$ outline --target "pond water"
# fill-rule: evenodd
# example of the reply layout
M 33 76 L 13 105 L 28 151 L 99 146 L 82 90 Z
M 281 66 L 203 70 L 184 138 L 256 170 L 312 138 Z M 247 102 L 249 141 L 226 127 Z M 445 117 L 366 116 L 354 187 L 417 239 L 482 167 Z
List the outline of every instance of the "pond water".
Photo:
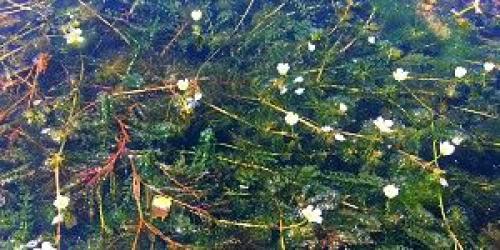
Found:
M 340 0 L 336 1 L 210 0 L 4 0 L 0 2 L 0 249 L 439 249 L 496 249 L 500 247 L 500 2 L 496 0 Z

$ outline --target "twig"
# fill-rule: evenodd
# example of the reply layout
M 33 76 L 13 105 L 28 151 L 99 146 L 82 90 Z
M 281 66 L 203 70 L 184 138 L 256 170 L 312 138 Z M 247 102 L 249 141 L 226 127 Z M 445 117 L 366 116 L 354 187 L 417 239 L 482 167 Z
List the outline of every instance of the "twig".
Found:
M 176 88 L 176 86 L 174 85 L 168 85 L 164 86 L 160 86 L 134 90 L 117 92 L 111 94 L 111 96 L 124 96 L 133 95 L 144 94 L 152 92 L 156 92 L 168 90 L 172 90 Z
M 244 13 L 239 22 L 235 27 L 233 31 L 233 33 L 234 35 L 242 24 L 244 20 L 248 14 L 254 2 L 254 0 L 250 0 L 250 2 Z
M 170 180 L 171 181 L 183 191 L 185 191 L 190 194 L 194 196 L 198 199 L 200 199 L 202 194 L 202 192 L 194 189 L 181 183 L 169 173 L 168 166 L 164 164 L 160 163 L 159 166 L 162 171 Z
M 439 206 L 441 215 L 446 229 L 450 235 L 450 236 L 453 240 L 455 244 L 455 249 L 459 249 L 462 250 L 464 249 L 454 232 L 451 230 L 451 226 L 450 226 L 445 214 L 444 210 L 444 206 L 442 196 L 442 194 L 439 194 L 438 198 L 439 200 Z
M 284 226 L 283 219 L 283 213 L 281 209 L 280 208 L 279 214 L 280 218 L 279 220 L 279 224 L 280 242 L 280 248 L 281 250 L 285 250 L 286 249 L 285 240 L 285 234 L 283 226 Z
M 160 55 L 160 56 L 164 56 L 169 50 L 177 40 L 182 34 L 184 30 L 185 30 L 189 23 L 187 22 L 186 21 L 176 33 L 172 39 L 170 41 L 163 49 Z
M 117 33 L 120 37 L 127 45 L 131 45 L 131 43 L 129 39 L 118 29 L 111 24 L 110 22 L 105 19 L 91 7 L 86 3 L 81 0 L 78 0 L 80 4 L 86 8 L 96 17 L 102 22 L 110 28 L 116 33 Z
M 482 111 L 472 110 L 474 109 L 463 108 L 454 106 L 450 106 L 455 109 L 456 109 L 469 113 L 486 117 L 489 118 L 496 119 L 500 118 L 496 115 L 493 115 Z
M 259 165 L 246 163 L 238 161 L 221 156 L 217 156 L 216 158 L 221 161 L 224 161 L 232 164 L 241 166 L 246 168 L 250 168 L 263 171 L 274 175 L 278 174 L 274 171 L 268 168 Z
M 231 221 L 232 220 L 219 219 L 211 215 L 208 211 L 191 205 L 178 199 L 172 198 L 173 202 L 200 217 L 211 221 L 218 225 L 222 225 L 235 226 L 246 228 L 256 228 L 261 229 L 272 230 L 279 229 L 279 225 L 271 224 L 256 224 L 247 222 Z M 287 230 L 296 228 L 304 226 L 308 221 L 304 220 L 297 223 L 288 225 L 289 226 L 283 225 L 282 228 L 283 230 Z M 163 195 L 165 195 L 160 189 L 156 187 L 143 182 L 142 182 L 144 186 L 148 188 L 154 192 Z

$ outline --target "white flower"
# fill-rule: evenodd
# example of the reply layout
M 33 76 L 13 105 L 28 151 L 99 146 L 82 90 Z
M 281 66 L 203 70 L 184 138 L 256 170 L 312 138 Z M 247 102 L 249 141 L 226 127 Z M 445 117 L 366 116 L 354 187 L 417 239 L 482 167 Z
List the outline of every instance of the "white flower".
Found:
M 485 62 L 483 65 L 483 67 L 486 72 L 490 72 L 495 69 L 496 65 L 494 63 L 490 62 Z
M 195 99 L 191 97 L 187 97 L 189 98 L 186 98 L 186 102 L 184 108 L 188 109 L 186 110 L 191 110 L 195 108 L 198 104 L 197 101 L 193 100 Z
M 398 68 L 393 72 L 393 76 L 396 81 L 403 81 L 409 78 L 408 77 L 409 72 L 402 69 L 402 68 Z
M 315 208 L 311 205 L 308 205 L 307 207 L 301 210 L 301 213 L 308 222 L 314 222 L 320 224 L 321 224 L 323 220 L 322 216 L 322 212 L 319 208 Z
M 460 78 L 464 77 L 467 73 L 467 69 L 463 67 L 459 66 L 455 68 L 455 77 Z
M 394 122 L 391 120 L 385 120 L 380 116 L 375 120 L 373 121 L 374 125 L 378 128 L 380 132 L 385 133 L 390 133 L 394 131 L 390 128 L 394 125 Z
M 201 20 L 202 16 L 202 11 L 200 10 L 193 10 L 191 13 L 191 19 L 192 17 L 193 21 L 197 21 Z
M 299 118 L 298 114 L 297 114 L 293 112 L 287 112 L 286 116 L 285 117 L 285 121 L 287 124 L 292 126 L 298 123 L 299 119 Z
M 56 215 L 53 219 L 51 224 L 54 225 L 61 223 L 64 221 L 64 218 L 62 214 L 57 214 L 59 215 Z
M 448 141 L 443 141 L 445 142 L 440 142 L 439 148 L 441 156 L 442 155 L 447 156 L 453 154 L 453 153 L 455 150 L 455 146 L 453 145 Z
M 301 76 L 296 77 L 293 81 L 295 83 L 300 83 L 304 82 L 304 78 Z
M 288 88 L 286 86 L 282 86 L 280 89 L 280 95 L 282 95 L 288 92 Z
M 51 128 L 44 128 L 39 132 L 42 134 L 49 134 L 51 132 Z
M 308 42 L 308 49 L 310 52 L 314 52 L 316 48 L 316 45 L 310 42 Z
M 446 179 L 441 177 L 439 180 L 440 185 L 444 187 L 448 187 L 449 185 Z
M 68 207 L 70 199 L 69 197 L 62 195 L 58 195 L 56 199 L 57 200 L 54 200 L 53 204 L 57 209 L 62 210 Z
M 44 242 L 42 242 L 41 246 L 41 250 L 57 250 L 57 248 L 53 247 L 51 243 L 46 241 Z
M 283 76 L 287 74 L 290 68 L 289 64 L 287 63 L 278 63 L 276 68 L 279 74 Z
M 474 9 L 476 14 L 481 14 L 483 13 L 480 6 L 480 0 L 474 0 L 474 3 L 473 1 L 472 5 Z
M 341 113 L 345 113 L 348 109 L 348 106 L 344 103 L 340 103 L 339 106 L 339 110 Z
M 386 185 L 383 189 L 384 194 L 387 198 L 391 199 L 395 197 L 399 194 L 399 188 L 392 184 L 388 184 L 390 185 Z
M 294 91 L 296 95 L 302 95 L 304 93 L 305 89 L 306 88 L 299 87 L 301 88 L 298 88 Z
M 321 131 L 327 133 L 332 132 L 333 130 L 333 128 L 332 127 L 327 125 L 328 126 L 325 126 L 321 127 Z
M 459 145 L 463 142 L 464 138 L 462 136 L 458 135 L 454 137 L 453 137 L 451 141 L 453 144 L 458 146 Z
M 376 40 L 375 36 L 369 36 L 368 39 L 368 43 L 373 44 L 375 44 Z
M 204 95 L 200 92 L 196 92 L 194 95 L 194 100 L 197 101 L 201 100 L 203 96 Z
M 346 139 L 344 135 L 342 134 L 336 133 L 334 136 L 335 140 L 340 141 L 345 141 Z
M 188 89 L 189 85 L 189 81 L 187 78 L 183 80 L 182 79 L 177 81 L 177 86 L 179 90 L 184 91 Z
M 77 46 L 81 44 L 85 41 L 85 39 L 82 35 L 82 30 L 79 28 L 70 28 L 69 32 L 66 34 L 64 36 L 68 45 L 73 45 Z
M 41 104 L 42 100 L 38 99 L 36 100 L 34 100 L 33 103 L 34 106 L 37 106 Z
M 31 240 L 24 245 L 24 247 L 31 249 L 36 248 L 37 245 L 41 242 L 40 238 L 39 238 L 35 240 Z M 22 249 L 24 249 L 23 247 Z

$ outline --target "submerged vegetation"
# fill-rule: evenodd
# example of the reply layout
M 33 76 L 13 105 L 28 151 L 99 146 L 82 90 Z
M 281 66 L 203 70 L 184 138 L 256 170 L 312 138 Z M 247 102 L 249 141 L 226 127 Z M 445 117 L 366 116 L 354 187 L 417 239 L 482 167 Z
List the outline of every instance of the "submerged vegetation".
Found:
M 497 1 L 393 1 L 389 0 L 289 1 L 250 0 L 246 1 L 82 0 L 8 0 L 0 2 L 0 217 L 0 248 L 87 249 L 239 248 L 260 249 L 491 249 L 500 246 L 500 99 L 498 30 L 500 7 Z

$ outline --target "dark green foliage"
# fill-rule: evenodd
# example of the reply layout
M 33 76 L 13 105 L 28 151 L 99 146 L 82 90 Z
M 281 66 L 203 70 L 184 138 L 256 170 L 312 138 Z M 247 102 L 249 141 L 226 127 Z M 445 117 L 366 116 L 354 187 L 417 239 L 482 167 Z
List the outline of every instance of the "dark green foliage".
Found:
M 14 240 L 1 248 L 19 246 L 32 239 L 52 240 L 54 229 L 49 223 L 57 213 L 52 204 L 55 196 L 53 164 L 47 161 L 59 153 L 63 156 L 62 167 L 58 170 L 62 193 L 71 197 L 70 205 L 64 212 L 61 249 L 103 248 L 129 249 L 137 242 L 137 249 L 162 249 L 175 242 L 194 248 L 225 249 L 322 249 L 438 249 L 491 247 L 498 238 L 499 200 L 498 68 L 487 73 L 483 66 L 486 58 L 498 65 L 498 45 L 484 42 L 485 27 L 463 28 L 449 11 L 468 7 L 441 0 L 429 11 L 423 11 L 422 1 L 359 0 L 325 1 L 207 1 L 93 1 L 47 2 L 44 24 L 52 28 L 39 35 L 51 39 L 33 43 L 18 56 L 2 61 L 2 74 L 20 66 L 31 69 L 32 64 L 20 65 L 29 55 L 48 51 L 53 57 L 46 72 L 35 77 L 23 71 L 15 72 L 23 77 L 20 86 L 0 90 L 0 103 L 7 108 L 34 86 L 33 96 L 42 101 L 36 105 L 33 100 L 24 101 L 4 120 L 0 118 L 0 198 L 7 197 L 8 204 L 0 204 L 0 242 Z M 86 42 L 75 47 L 66 43 L 65 29 L 80 27 Z M 155 217 L 152 201 L 156 195 L 172 201 L 164 218 Z M 439 143 L 461 137 L 452 155 L 445 155 Z M 305 209 L 309 206 L 321 210 L 322 223 L 310 222 Z M 384 131 L 373 121 L 379 117 L 394 122 L 389 131 Z M 393 75 L 398 67 L 409 72 L 408 79 L 398 80 Z M 277 71 L 277 63 L 288 63 L 291 69 L 281 76 Z M 393 198 L 383 189 L 392 184 L 399 189 Z M 464 77 L 454 76 L 457 65 L 468 69 Z M 200 20 L 191 20 L 191 11 L 199 9 L 203 14 Z M 285 119 L 290 113 L 299 116 L 296 124 Z M 189 82 L 186 90 L 177 83 L 185 78 Z M 141 232 L 135 234 L 142 215 Z M 466 13 L 471 25 L 478 23 Z M 161 234 L 143 224 L 157 227 Z M 492 27 L 491 19 L 483 22 Z
M 123 85 L 124 85 L 129 88 L 136 89 L 142 87 L 144 84 L 144 80 L 142 76 L 141 75 L 136 73 L 131 73 L 133 74 L 128 74 L 123 77 L 122 80 Z

